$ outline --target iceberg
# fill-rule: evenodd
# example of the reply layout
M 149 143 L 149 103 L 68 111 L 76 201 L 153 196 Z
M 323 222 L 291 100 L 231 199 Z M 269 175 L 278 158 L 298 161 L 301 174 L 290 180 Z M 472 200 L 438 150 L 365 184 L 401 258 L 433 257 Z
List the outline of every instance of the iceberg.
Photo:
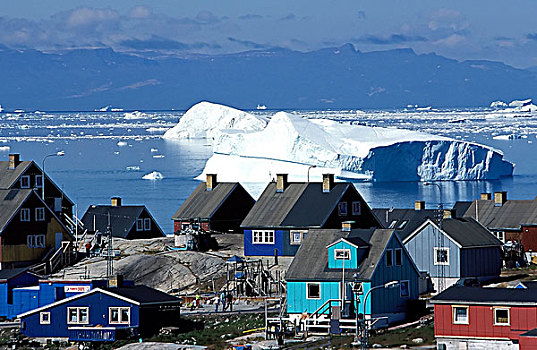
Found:
M 230 107 L 203 101 L 191 107 L 180 119 L 178 124 L 167 131 L 163 136 L 164 139 L 206 139 L 213 140 L 217 139 L 223 130 L 242 132 L 259 131 L 264 129 L 267 124 L 266 119 Z
M 202 178 L 208 173 L 217 173 L 221 181 L 263 182 L 274 178 L 277 173 L 288 173 L 291 178 L 304 180 L 311 175 L 313 179 L 325 172 L 330 172 L 341 178 L 377 181 L 427 181 L 495 179 L 512 175 L 514 165 L 503 159 L 503 153 L 488 146 L 415 131 L 392 128 L 371 127 L 326 119 L 306 119 L 299 116 L 278 111 L 270 120 L 266 127 L 260 131 L 237 132 L 233 130 L 221 130 L 213 145 L 213 156 L 208 160 L 202 173 L 198 178 Z
M 152 172 L 147 174 L 143 176 L 142 175 L 142 179 L 147 180 L 160 180 L 164 179 L 164 177 L 160 172 L 154 171 Z

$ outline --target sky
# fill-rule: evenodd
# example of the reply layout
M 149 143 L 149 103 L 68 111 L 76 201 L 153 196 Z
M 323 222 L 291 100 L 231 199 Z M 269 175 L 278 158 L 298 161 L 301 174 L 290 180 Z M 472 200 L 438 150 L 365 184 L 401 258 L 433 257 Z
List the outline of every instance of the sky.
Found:
M 139 0 L 68 0 L 18 0 L 0 2 L 0 44 L 14 48 L 32 48 L 46 51 L 79 48 L 110 47 L 119 51 L 155 51 L 178 54 L 200 53 L 207 54 L 220 54 L 278 47 L 301 51 L 309 51 L 351 43 L 359 50 L 364 52 L 402 48 L 411 48 L 418 53 L 434 53 L 459 60 L 480 59 L 499 61 L 521 68 L 537 66 L 537 0 L 488 1 L 478 0 L 434 0 L 367 0 L 273 0 L 269 1 L 251 0 L 198 0 L 194 1 L 168 0 L 143 1 Z

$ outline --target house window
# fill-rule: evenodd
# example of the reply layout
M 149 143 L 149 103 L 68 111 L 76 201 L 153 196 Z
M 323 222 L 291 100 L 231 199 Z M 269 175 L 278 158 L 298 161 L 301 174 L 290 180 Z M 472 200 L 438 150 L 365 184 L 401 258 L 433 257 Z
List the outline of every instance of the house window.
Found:
M 29 222 L 30 220 L 30 209 L 28 208 L 22 208 L 20 211 L 20 221 Z
M 42 175 L 35 175 L 35 187 L 40 188 L 41 188 L 43 183 L 43 179 Z
M 293 230 L 291 231 L 290 232 L 290 244 L 293 245 L 300 245 L 302 242 L 307 232 L 308 231 L 298 230 Z
M 350 258 L 350 250 L 348 249 L 334 249 L 334 259 L 337 260 L 349 260 Z
M 188 224 L 182 223 L 181 225 L 181 229 L 184 230 L 185 230 L 190 228 L 190 224 Z
M 358 201 L 353 201 L 352 204 L 352 215 L 360 215 L 361 213 L 361 203 Z
M 39 208 L 35 208 L 35 220 L 38 221 L 45 221 L 45 208 L 41 207 Z
M 339 202 L 338 207 L 338 214 L 341 216 L 346 216 L 347 214 L 347 202 Z
M 144 220 L 142 219 L 137 219 L 136 222 L 136 231 L 143 231 L 144 227 Z
M 408 222 L 408 220 L 405 220 L 401 221 L 399 225 L 397 227 L 398 231 L 399 230 L 405 229 L 404 228 Z
M 386 255 L 385 253 L 386 259 L 386 266 L 393 266 L 393 251 L 391 249 L 387 249 L 389 250 L 386 250 Z
M 454 306 L 452 307 L 453 313 L 453 324 L 469 324 L 468 306 Z
M 253 231 L 252 232 L 252 243 L 257 244 L 274 244 L 274 231 L 266 230 L 268 231 L 261 231 L 255 230 Z
M 67 310 L 67 323 L 70 324 L 88 324 L 89 322 L 89 307 L 68 307 Z
M 509 308 L 494 308 L 494 325 L 498 325 L 501 326 L 506 325 L 510 325 L 510 312 Z
M 109 310 L 109 323 L 112 324 L 130 324 L 130 308 L 128 307 L 110 307 Z
M 449 265 L 449 248 L 434 247 L 434 265 Z
M 30 176 L 28 175 L 23 175 L 25 176 L 21 176 L 20 181 L 20 187 L 23 188 L 30 188 Z
M 151 229 L 151 219 L 149 218 L 145 218 L 144 221 L 144 230 L 146 231 L 150 231 Z
M 409 288 L 409 281 L 401 281 L 400 284 L 400 296 L 403 297 L 409 297 L 410 293 Z
M 397 266 L 401 266 L 402 264 L 402 249 L 398 248 L 400 249 L 395 249 L 395 265 Z
M 392 229 L 395 228 L 396 224 L 397 224 L 397 220 L 393 220 L 390 224 L 388 228 Z
M 50 316 L 50 312 L 40 312 L 40 324 L 49 324 L 51 323 Z
M 321 292 L 320 283 L 307 283 L 306 290 L 307 288 L 307 293 L 306 298 L 309 299 L 321 299 Z
M 499 240 L 503 243 L 505 243 L 505 232 L 503 231 L 496 231 L 498 232 L 493 232 Z
M 27 238 L 27 247 L 30 248 L 44 248 L 45 246 L 45 235 L 28 235 Z

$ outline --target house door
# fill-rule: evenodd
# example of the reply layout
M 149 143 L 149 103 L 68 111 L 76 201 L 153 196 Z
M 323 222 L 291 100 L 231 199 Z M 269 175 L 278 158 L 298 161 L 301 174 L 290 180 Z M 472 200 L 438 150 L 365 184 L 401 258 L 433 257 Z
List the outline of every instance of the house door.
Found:
M 62 210 L 62 198 L 60 197 L 55 197 L 54 200 L 54 211 L 57 212 L 61 212 Z
M 56 250 L 60 249 L 62 240 L 63 238 L 63 234 L 60 232 L 55 234 L 55 250 L 58 251 Z

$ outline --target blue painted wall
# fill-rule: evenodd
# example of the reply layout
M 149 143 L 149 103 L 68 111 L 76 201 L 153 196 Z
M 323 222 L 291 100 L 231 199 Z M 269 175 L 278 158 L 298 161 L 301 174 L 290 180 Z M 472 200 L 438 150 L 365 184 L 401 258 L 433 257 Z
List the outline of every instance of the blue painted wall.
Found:
M 345 269 L 349 269 L 352 268 L 356 269 L 358 266 L 358 259 L 357 248 L 348 243 L 349 242 L 341 241 L 333 245 L 328 248 L 328 268 L 343 268 L 343 264 L 345 265 Z M 337 249 L 348 249 L 350 252 L 350 260 L 336 260 L 334 251 Z
M 274 244 L 252 244 L 252 230 L 244 230 L 244 252 L 245 256 L 274 256 L 274 249 L 277 249 L 278 256 L 283 256 L 287 254 L 284 248 L 284 240 L 286 236 L 289 241 L 289 231 L 277 230 L 274 231 Z
M 500 275 L 502 266 L 501 246 L 495 247 L 467 248 L 461 249 L 461 271 L 460 273 L 461 277 L 494 277 Z
M 0 316 L 5 317 L 10 319 L 17 315 L 13 308 L 18 305 L 14 304 L 13 299 L 13 289 L 19 287 L 25 287 L 35 285 L 38 283 L 38 278 L 34 275 L 26 272 L 1 283 L 0 284 Z
M 443 271 L 444 277 L 451 278 L 460 278 L 460 248 L 431 224 L 429 224 L 421 231 L 409 241 L 404 244 L 420 271 L 427 271 L 431 277 L 440 277 Z M 444 247 L 449 248 L 449 265 L 434 265 L 434 247 Z M 487 264 L 484 260 L 482 263 Z
M 85 306 L 89 307 L 89 326 L 101 326 L 106 327 L 113 326 L 117 328 L 124 328 L 129 327 L 129 325 L 110 325 L 109 320 L 109 307 L 131 307 L 130 319 L 130 326 L 137 327 L 139 324 L 139 310 L 138 306 L 102 293 L 96 293 L 58 305 L 48 308 L 42 311 L 49 311 L 51 322 L 47 325 L 40 325 L 40 311 L 22 318 L 24 325 L 22 333 L 30 337 L 68 337 L 68 327 L 77 327 L 77 325 L 67 325 L 67 307 Z

